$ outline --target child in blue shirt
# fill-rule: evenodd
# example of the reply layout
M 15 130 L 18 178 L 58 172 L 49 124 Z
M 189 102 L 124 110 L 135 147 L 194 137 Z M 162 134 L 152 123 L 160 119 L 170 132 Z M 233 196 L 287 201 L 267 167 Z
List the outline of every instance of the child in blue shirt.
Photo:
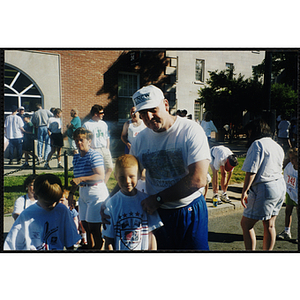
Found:
M 115 171 L 114 175 L 121 190 L 111 197 L 106 203 L 106 212 L 110 217 L 110 225 L 106 225 L 106 229 L 103 230 L 103 234 L 105 241 L 105 249 L 110 250 L 157 250 L 156 240 L 153 231 L 162 226 L 163 225 L 157 212 L 156 211 L 151 215 L 142 210 L 141 201 L 149 196 L 148 195 L 137 190 L 136 187 L 140 174 L 138 161 L 133 155 L 125 154 L 118 158 L 115 165 Z

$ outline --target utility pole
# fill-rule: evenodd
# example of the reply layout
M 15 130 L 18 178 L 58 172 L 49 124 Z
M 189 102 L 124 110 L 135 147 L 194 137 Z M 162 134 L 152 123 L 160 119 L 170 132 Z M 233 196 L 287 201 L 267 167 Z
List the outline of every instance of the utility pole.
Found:
M 272 52 L 267 50 L 265 53 L 265 65 L 264 84 L 264 95 L 266 103 L 266 108 L 270 113 L 271 107 L 271 81 L 272 63 Z
M 275 110 L 271 111 L 271 84 L 272 64 L 272 52 L 267 50 L 265 53 L 265 64 L 264 85 L 264 101 L 265 105 L 264 105 L 266 112 L 266 120 L 268 123 L 270 127 L 273 134 L 274 136 L 276 129 L 276 112 Z

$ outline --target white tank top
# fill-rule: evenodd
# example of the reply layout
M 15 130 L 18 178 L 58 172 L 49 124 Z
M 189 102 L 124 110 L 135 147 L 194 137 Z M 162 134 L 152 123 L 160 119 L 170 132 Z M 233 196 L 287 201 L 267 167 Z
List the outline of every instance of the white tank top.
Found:
M 127 136 L 128 141 L 132 144 L 133 140 L 139 133 L 140 132 L 147 127 L 145 125 L 143 122 L 143 120 L 139 126 L 134 126 L 131 120 L 130 119 L 128 130 L 128 138 Z

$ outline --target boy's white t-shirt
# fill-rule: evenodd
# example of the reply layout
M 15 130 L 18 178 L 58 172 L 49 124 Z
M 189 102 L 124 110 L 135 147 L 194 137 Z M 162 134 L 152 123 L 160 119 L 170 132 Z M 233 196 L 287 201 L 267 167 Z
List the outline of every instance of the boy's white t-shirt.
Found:
M 149 245 L 148 242 L 148 236 L 150 232 L 164 225 L 163 224 L 156 210 L 152 215 L 151 215 L 143 211 L 141 204 L 142 200 L 148 197 L 148 195 L 139 191 L 138 190 L 136 196 L 126 196 L 120 190 L 106 202 L 106 208 L 105 213 L 109 215 L 111 224 L 106 226 L 106 229 L 103 229 L 102 235 L 115 240 L 114 250 L 148 250 Z
M 52 117 L 51 116 L 48 120 L 47 128 L 49 129 L 51 133 L 61 133 L 62 123 L 61 118 Z
M 188 166 L 202 160 L 211 160 L 210 151 L 207 138 L 203 129 L 200 125 L 193 121 L 177 116 L 174 124 L 166 131 L 157 133 L 150 129 L 146 128 L 138 134 L 131 146 L 130 153 L 138 158 L 143 168 L 146 168 L 146 190 L 149 195 L 153 195 L 174 185 L 189 173 Z M 196 192 L 184 198 L 177 201 L 169 202 L 162 204 L 161 208 L 167 209 L 178 208 L 186 206 L 201 195 L 201 191 Z
M 284 177 L 286 184 L 287 192 L 292 200 L 298 204 L 298 170 L 295 170 L 291 162 L 289 163 L 288 163 L 284 170 Z
M 32 201 L 30 200 L 28 196 L 28 194 L 26 194 L 16 199 L 14 206 L 14 210 L 12 214 L 20 214 L 23 210 L 36 203 L 37 201 L 38 200 Z
M 32 205 L 22 212 L 13 225 L 6 238 L 4 244 L 4 250 L 62 250 L 66 247 L 70 247 L 77 243 L 81 238 L 77 231 L 73 218 L 72 218 L 69 210 L 65 205 L 58 203 L 53 210 L 47 211 L 41 207 L 37 204 Z
M 98 148 L 106 148 L 107 146 L 107 139 L 109 138 L 108 127 L 106 123 L 103 120 L 95 121 L 91 119 L 90 120 L 84 123 L 82 127 L 92 132 L 93 133 L 93 137 L 91 145 L 91 148 L 95 149 Z
M 232 155 L 233 153 L 230 149 L 224 146 L 214 146 L 216 147 L 212 147 L 211 151 L 212 159 L 212 163 L 215 170 L 219 170 L 221 166 L 225 166 L 228 156 Z

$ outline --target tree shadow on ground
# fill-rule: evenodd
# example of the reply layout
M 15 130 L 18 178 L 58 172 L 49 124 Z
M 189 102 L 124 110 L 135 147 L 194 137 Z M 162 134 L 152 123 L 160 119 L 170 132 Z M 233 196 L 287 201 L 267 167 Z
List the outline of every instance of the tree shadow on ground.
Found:
M 242 192 L 242 187 L 234 186 L 228 186 L 228 189 L 227 190 L 231 192 L 241 194 Z
M 237 241 L 243 241 L 243 235 L 239 234 L 222 233 L 212 232 L 208 232 L 208 241 L 210 242 L 214 242 L 231 243 Z

